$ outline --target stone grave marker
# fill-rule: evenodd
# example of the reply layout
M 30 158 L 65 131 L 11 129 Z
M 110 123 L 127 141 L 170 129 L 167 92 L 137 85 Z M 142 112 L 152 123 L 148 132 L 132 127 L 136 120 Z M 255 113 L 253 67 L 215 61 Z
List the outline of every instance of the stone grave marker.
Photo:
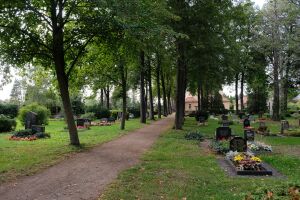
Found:
M 255 133 L 253 129 L 245 129 L 244 132 L 244 137 L 246 140 L 247 141 L 254 141 L 255 137 Z
M 25 129 L 31 129 L 32 127 L 32 125 L 37 125 L 37 114 L 33 112 L 28 112 L 27 114 L 26 112 L 25 123 Z
M 39 125 L 32 125 L 32 131 L 35 133 L 45 133 L 45 126 Z
M 216 140 L 226 140 L 230 139 L 231 135 L 231 128 L 227 127 L 218 127 L 216 130 Z
M 230 125 L 230 121 L 226 120 L 223 120 L 222 123 L 223 127 L 229 127 Z
M 246 127 L 250 127 L 251 123 L 250 125 L 250 121 L 247 117 L 246 119 L 244 119 L 243 123 L 244 129 Z
M 221 117 L 221 118 L 223 121 L 227 121 L 228 120 L 228 116 L 223 114 Z
M 242 152 L 246 152 L 247 150 L 247 142 L 244 138 L 240 137 L 234 137 L 234 138 L 230 140 L 230 150 L 233 151 Z
M 287 120 L 282 120 L 281 123 L 281 134 L 283 134 L 284 130 L 288 130 L 290 128 L 289 123 Z
M 263 121 L 259 121 L 259 130 L 260 128 L 263 129 L 267 127 L 265 122 Z
M 205 123 L 205 121 L 206 121 L 204 116 L 199 116 L 199 123 Z

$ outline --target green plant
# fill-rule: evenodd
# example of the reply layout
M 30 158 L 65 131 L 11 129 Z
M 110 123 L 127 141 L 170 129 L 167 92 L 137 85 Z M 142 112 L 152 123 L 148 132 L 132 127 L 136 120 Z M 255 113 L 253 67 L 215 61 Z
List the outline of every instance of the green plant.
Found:
M 140 108 L 138 107 L 129 107 L 128 109 L 128 113 L 130 113 L 134 115 L 134 118 L 139 118 L 140 116 Z
M 14 119 L 10 119 L 3 115 L 0 115 L 0 133 L 3 132 L 8 132 L 14 130 L 16 126 L 16 121 Z
M 92 121 L 96 119 L 95 113 L 91 112 L 87 112 L 89 113 L 86 113 L 82 115 L 81 114 L 81 118 L 92 120 Z
M 0 114 L 2 114 L 11 118 L 15 118 L 17 116 L 19 108 L 18 109 L 18 105 L 10 104 L 1 104 L 0 102 Z
M 212 140 L 211 145 L 210 143 L 210 148 L 214 151 L 220 154 L 226 154 L 229 150 L 229 142 L 227 141 L 220 141 Z
M 202 133 L 195 131 L 197 132 L 190 132 L 186 134 L 185 135 L 185 139 L 189 140 L 193 140 L 202 141 L 204 140 L 204 135 Z
M 96 104 L 86 107 L 86 112 L 89 113 L 95 113 L 95 117 L 98 119 L 105 118 L 109 118 L 111 116 L 111 112 L 106 108 L 104 108 L 99 104 Z
M 18 118 L 21 122 L 23 126 L 25 123 L 26 118 L 26 114 L 29 112 L 33 112 L 37 114 L 37 125 L 48 124 L 48 120 L 50 115 L 50 111 L 45 107 L 36 103 L 34 103 L 25 106 L 21 108 L 19 112 Z

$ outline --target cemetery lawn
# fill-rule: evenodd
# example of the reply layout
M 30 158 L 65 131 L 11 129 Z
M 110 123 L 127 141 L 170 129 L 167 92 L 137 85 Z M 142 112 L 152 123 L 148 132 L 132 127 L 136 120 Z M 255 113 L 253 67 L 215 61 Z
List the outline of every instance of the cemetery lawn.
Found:
M 197 126 L 194 118 L 186 118 L 184 130 L 180 131 L 171 130 L 162 135 L 151 150 L 144 155 L 141 164 L 123 172 L 115 182 L 108 187 L 100 199 L 147 199 L 196 199 L 239 200 L 244 199 L 247 194 L 254 192 L 258 190 L 268 189 L 272 190 L 275 186 L 284 185 L 286 190 L 288 189 L 287 183 L 295 182 L 299 184 L 300 176 L 300 156 L 295 155 L 288 152 L 277 151 L 281 149 L 291 148 L 300 153 L 300 137 L 296 138 L 258 137 L 257 139 L 272 145 L 275 153 L 268 155 L 263 155 L 260 157 L 288 178 L 281 179 L 266 177 L 257 177 L 253 178 L 239 177 L 229 177 L 217 163 L 216 156 L 203 147 L 198 146 L 200 142 L 184 140 L 184 134 L 190 131 L 198 130 L 210 139 L 214 136 L 215 129 L 219 126 L 215 120 L 209 120 L 209 125 L 205 127 L 201 127 Z M 231 127 L 235 135 L 242 135 L 242 124 L 236 124 Z M 271 128 L 276 129 L 278 124 L 272 122 Z
M 48 126 L 46 126 L 46 132 L 51 134 L 51 139 L 41 139 L 34 141 L 10 141 L 9 138 L 12 134 L 0 134 L 0 183 L 12 180 L 19 176 L 32 174 L 43 168 L 51 166 L 74 153 L 89 149 L 94 146 L 114 139 L 129 132 L 144 126 L 139 121 L 139 119 L 133 119 L 126 122 L 126 130 L 122 131 L 119 129 L 120 123 L 111 126 L 93 127 L 89 130 L 79 130 L 79 135 L 81 143 L 81 147 L 75 147 L 69 144 L 69 134 L 64 129 L 65 125 L 64 121 L 50 121 Z M 23 129 L 20 125 L 16 129 Z

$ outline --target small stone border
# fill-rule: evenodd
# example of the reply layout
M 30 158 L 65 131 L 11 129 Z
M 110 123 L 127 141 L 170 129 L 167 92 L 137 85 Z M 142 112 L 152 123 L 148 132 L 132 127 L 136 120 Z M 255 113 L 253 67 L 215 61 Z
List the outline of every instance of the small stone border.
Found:
M 217 161 L 220 167 L 225 171 L 228 176 L 232 177 L 236 177 L 241 178 L 239 177 L 250 178 L 248 177 L 255 178 L 275 178 L 284 179 L 287 177 L 280 173 L 275 169 L 273 167 L 266 163 L 263 163 L 263 166 L 267 169 L 272 171 L 273 172 L 272 176 L 266 176 L 248 175 L 237 175 L 236 171 L 233 166 L 229 164 L 227 160 L 224 158 L 217 158 Z

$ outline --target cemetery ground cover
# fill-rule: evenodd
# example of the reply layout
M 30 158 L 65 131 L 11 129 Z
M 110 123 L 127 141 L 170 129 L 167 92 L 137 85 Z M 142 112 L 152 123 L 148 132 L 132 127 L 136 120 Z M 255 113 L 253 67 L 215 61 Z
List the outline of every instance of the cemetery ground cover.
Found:
M 11 141 L 8 139 L 12 134 L 0 134 L 0 183 L 14 179 L 21 175 L 29 175 L 35 173 L 40 169 L 48 167 L 60 161 L 73 153 L 85 150 L 98 144 L 106 142 L 129 132 L 130 131 L 135 130 L 143 126 L 138 119 L 133 119 L 126 122 L 126 130 L 121 132 L 118 122 L 111 126 L 91 127 L 91 130 L 80 130 L 79 135 L 82 145 L 79 147 L 68 145 L 69 141 L 69 133 L 63 129 L 66 126 L 64 121 L 50 120 L 49 124 L 46 128 L 46 132 L 51 134 L 51 139 L 41 139 L 34 141 Z M 23 129 L 19 124 L 16 130 Z
M 275 152 L 271 154 L 260 155 L 263 160 L 270 164 L 287 178 L 283 179 L 279 179 L 270 177 L 256 177 L 252 178 L 244 177 L 229 177 L 220 167 L 217 162 L 216 155 L 199 146 L 199 142 L 185 140 L 184 134 L 195 130 L 199 130 L 207 137 L 213 137 L 215 129 L 219 126 L 216 120 L 209 119 L 209 125 L 201 127 L 197 126 L 194 118 L 186 118 L 184 130 L 180 131 L 171 130 L 160 137 L 154 148 L 145 155 L 141 164 L 122 173 L 117 180 L 106 191 L 99 199 L 203 199 L 227 199 L 236 200 L 244 199 L 247 194 L 255 192 L 258 190 L 263 194 L 265 189 L 272 190 L 278 187 L 288 189 L 288 183 L 297 183 L 300 178 L 300 157 L 289 153 L 277 151 L 277 149 L 283 149 L 290 147 L 296 151 L 300 151 L 300 138 L 295 137 L 291 138 L 287 137 L 257 137 L 256 140 L 261 140 L 272 145 Z M 233 134 L 240 135 L 243 133 L 242 124 L 236 124 L 230 127 L 233 129 Z M 272 121 L 272 125 L 268 124 L 269 128 L 276 130 L 280 125 Z

